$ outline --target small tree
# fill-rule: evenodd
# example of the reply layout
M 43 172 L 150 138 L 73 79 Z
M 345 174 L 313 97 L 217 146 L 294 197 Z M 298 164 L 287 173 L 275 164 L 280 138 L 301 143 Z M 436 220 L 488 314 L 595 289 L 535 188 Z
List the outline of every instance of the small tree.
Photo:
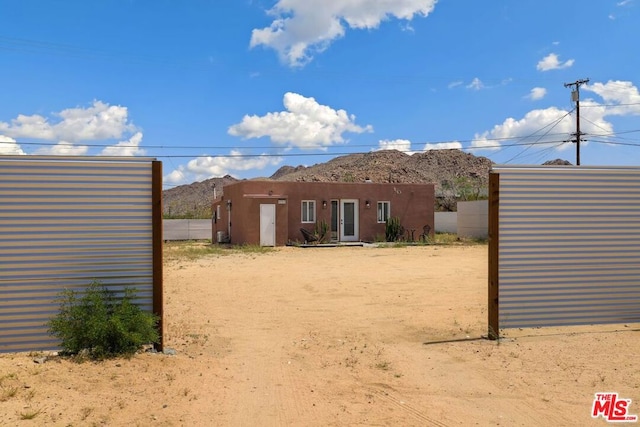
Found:
M 133 303 L 136 289 L 126 288 L 123 298 L 116 298 L 113 291 L 110 291 L 95 280 L 83 294 L 69 289 L 63 291 L 60 296 L 60 310 L 48 323 L 50 334 L 60 339 L 62 348 L 66 353 L 74 355 L 85 351 L 91 359 L 100 359 L 132 355 L 145 344 L 157 342 L 159 338 L 157 327 L 158 317 L 143 311 Z
M 437 201 L 439 206 L 436 206 L 437 210 L 448 211 L 453 212 L 457 210 L 457 201 L 471 201 L 488 199 L 488 190 L 486 185 L 483 185 L 481 179 L 462 176 L 449 180 L 442 181 Z

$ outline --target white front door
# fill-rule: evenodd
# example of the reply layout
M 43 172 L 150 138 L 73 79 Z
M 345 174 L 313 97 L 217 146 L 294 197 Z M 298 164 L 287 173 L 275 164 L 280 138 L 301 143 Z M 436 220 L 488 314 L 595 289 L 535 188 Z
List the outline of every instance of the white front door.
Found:
M 358 200 L 354 199 L 345 199 L 340 201 L 341 208 L 340 223 L 340 241 L 359 241 L 358 209 Z
M 276 208 L 276 204 L 260 204 L 260 246 L 275 246 L 276 228 L 275 229 Z

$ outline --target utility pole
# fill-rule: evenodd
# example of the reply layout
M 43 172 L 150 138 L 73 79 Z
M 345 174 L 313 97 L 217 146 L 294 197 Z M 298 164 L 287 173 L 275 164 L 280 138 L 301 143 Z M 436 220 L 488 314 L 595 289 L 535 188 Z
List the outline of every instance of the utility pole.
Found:
M 580 86 L 584 84 L 589 82 L 589 78 L 577 80 L 572 83 L 565 83 L 563 87 L 571 87 L 575 86 L 575 90 L 572 91 L 572 100 L 576 102 L 576 130 L 574 142 L 576 143 L 576 165 L 580 166 L 580 148 L 581 136 L 582 134 L 580 130 L 580 115 L 579 90 Z

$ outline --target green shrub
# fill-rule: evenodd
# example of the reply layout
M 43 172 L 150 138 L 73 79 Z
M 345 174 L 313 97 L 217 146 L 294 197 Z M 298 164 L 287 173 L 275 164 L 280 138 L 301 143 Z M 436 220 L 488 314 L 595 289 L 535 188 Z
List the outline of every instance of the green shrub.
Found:
M 389 217 L 386 221 L 385 232 L 386 242 L 395 242 L 399 240 L 402 236 L 404 232 L 404 228 L 402 226 L 398 217 Z
M 93 282 L 83 293 L 67 289 L 60 294 L 60 311 L 48 323 L 49 333 L 59 339 L 64 352 L 72 355 L 85 354 L 92 359 L 100 359 L 131 355 L 140 349 L 142 345 L 159 341 L 157 328 L 158 318 L 153 314 L 143 311 L 133 303 L 135 289 L 127 287 L 122 298 L 116 298 L 115 292 L 109 290 L 97 282 Z

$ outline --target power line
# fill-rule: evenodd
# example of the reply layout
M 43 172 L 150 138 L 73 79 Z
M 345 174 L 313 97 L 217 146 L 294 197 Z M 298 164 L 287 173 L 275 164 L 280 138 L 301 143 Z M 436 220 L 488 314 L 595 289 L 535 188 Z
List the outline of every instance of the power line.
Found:
M 179 158 L 186 158 L 199 157 L 197 158 L 210 157 L 239 158 L 250 157 L 306 157 L 329 156 L 356 154 L 367 154 L 373 152 L 386 150 L 378 147 L 374 147 L 367 145 L 373 151 L 341 152 L 306 153 L 283 153 L 279 154 L 275 153 L 251 154 L 233 154 L 211 155 L 197 155 L 193 156 L 187 155 L 168 155 L 164 156 L 160 155 L 156 157 Z M 511 147 L 537 145 L 545 145 L 559 143 L 559 144 L 566 143 L 566 140 L 545 140 L 547 141 L 527 142 L 523 142 L 508 144 L 502 144 L 475 146 L 456 148 L 437 148 L 427 149 L 409 150 L 415 153 L 423 153 L 431 151 L 444 151 L 451 150 L 468 151 L 489 149 Z
M 340 152 L 333 152 L 307 153 L 303 152 L 297 153 L 271 153 L 249 154 L 181 154 L 177 155 L 169 154 L 144 154 L 148 157 L 149 155 L 161 158 L 206 158 L 210 157 L 227 158 L 246 158 L 269 157 L 317 157 L 356 154 L 364 154 L 378 151 L 382 151 L 379 146 L 375 146 L 368 144 L 359 144 L 350 146 L 359 148 L 366 147 L 372 151 Z M 518 142 L 507 144 L 502 143 L 481 145 L 456 148 L 437 148 L 409 150 L 416 153 L 422 153 L 430 151 L 456 150 L 465 151 L 469 151 L 489 149 L 495 149 L 524 146 L 529 148 L 533 146 L 556 144 L 560 145 L 567 142 L 566 140 L 552 139 L 540 141 L 541 138 L 551 135 L 565 135 L 563 134 L 551 134 L 545 133 L 539 137 L 537 141 L 533 142 Z M 184 149 L 188 148 L 201 149 L 206 149 L 207 147 L 160 146 L 159 146 L 145 146 L 139 148 L 147 150 L 148 148 L 177 149 Z M 486 141 L 491 141 L 498 142 L 504 140 L 520 139 L 521 140 L 531 138 L 534 134 L 528 136 L 517 138 L 498 138 L 486 139 Z M 640 130 L 634 130 L 617 133 L 597 134 L 592 136 L 599 137 L 603 137 L 614 136 L 623 133 L 627 133 L 640 132 Z M 29 143 L 16 141 L 15 144 L 26 145 L 30 145 L 56 146 L 56 143 Z M 113 144 L 81 144 L 85 146 L 98 147 L 113 147 Z M 236 149 L 239 147 L 209 147 L 212 148 L 221 149 L 225 148 Z M 247 148 L 265 149 L 265 147 L 242 147 Z M 123 155 L 119 156 L 115 155 L 114 157 L 132 157 L 128 155 Z M 429 142 L 425 144 L 436 144 L 439 142 Z M 563 119 L 566 115 L 559 119 L 556 124 Z M 7 144 L 10 142 L 0 142 L 0 144 Z M 467 142 L 472 142 L 475 140 L 467 140 Z
M 195 146 L 173 145 L 144 145 L 144 149 L 232 149 L 239 149 L 238 145 L 230 146 Z M 485 138 L 486 141 L 498 141 L 521 140 L 533 137 L 541 130 L 549 126 L 548 124 L 532 134 L 524 136 Z M 449 140 L 428 141 L 420 144 L 437 144 L 448 143 L 455 141 L 462 143 L 473 143 L 476 139 L 451 139 Z M 18 140 L 14 143 L 22 145 L 51 146 L 56 146 L 59 142 L 35 142 Z M 102 148 L 115 146 L 113 143 L 80 143 L 82 146 Z M 264 146 L 242 146 L 241 149 L 264 149 Z M 371 147 L 371 144 L 354 144 L 349 147 Z M 548 135 L 552 136 L 562 136 L 566 133 L 557 133 Z
M 559 118 L 554 122 L 546 126 L 545 127 L 552 125 L 548 130 L 548 131 L 541 135 L 540 136 L 536 142 L 538 142 L 545 136 L 556 126 L 570 114 L 572 112 L 568 112 L 568 113 Z M 531 148 L 534 145 L 529 145 L 526 149 L 522 151 L 518 154 L 507 161 L 506 164 L 510 162 Z M 543 128 L 541 130 L 545 128 L 543 127 Z
M 309 157 L 336 156 L 356 154 L 369 154 L 386 150 L 375 147 L 368 151 L 342 152 L 303 153 L 278 153 L 246 154 L 230 154 L 208 155 L 187 155 L 183 154 L 177 155 L 161 155 L 145 154 L 145 157 L 152 157 L 172 159 L 179 158 L 237 158 L 241 159 L 244 158 L 283 157 Z M 547 145 L 557 143 L 564 143 L 567 141 L 561 140 L 547 140 L 549 141 L 529 142 L 524 142 L 509 144 L 485 145 L 472 147 L 450 148 L 441 148 L 414 150 L 410 150 L 415 153 L 425 153 L 431 151 L 448 151 L 452 150 L 465 151 L 482 150 L 496 148 L 535 145 Z M 136 156 L 122 155 L 109 155 L 109 157 L 115 157 L 130 158 Z M 66 153 L 63 157 L 69 157 Z M 54 153 L 50 156 L 56 156 Z
M 621 142 L 606 140 L 589 139 L 590 142 L 598 143 L 603 144 L 617 145 L 628 146 L 640 147 L 640 142 L 636 143 L 628 142 Z
M 542 159 L 544 159 L 550 151 L 557 149 L 559 147 L 565 143 L 563 142 L 557 144 L 541 150 L 537 153 L 533 153 L 537 155 L 535 159 L 532 163 L 538 164 L 542 162 Z
M 640 102 L 638 103 L 629 103 L 609 104 L 605 104 L 587 105 L 583 105 L 582 108 L 600 108 L 604 107 L 611 108 L 626 106 L 640 106 Z
M 525 146 L 525 150 L 508 160 L 507 163 L 522 155 L 533 146 L 554 144 L 549 148 L 555 148 L 568 141 L 561 139 L 551 139 L 540 141 L 544 137 L 564 136 L 564 133 L 549 133 L 553 128 L 568 115 L 573 111 L 570 111 L 561 117 L 530 134 L 522 137 L 505 137 L 485 138 L 484 141 L 496 142 L 493 144 L 489 144 L 456 148 L 456 150 L 467 151 L 490 149 L 501 149 Z M 381 151 L 379 146 L 368 144 L 349 145 L 354 148 L 368 148 L 368 151 L 345 152 L 333 152 L 307 153 L 303 152 L 295 153 L 232 154 L 190 154 L 171 155 L 145 153 L 145 156 L 151 156 L 168 159 L 179 158 L 258 158 L 271 157 L 275 158 L 296 157 L 306 157 L 335 156 L 355 154 L 365 154 L 377 151 Z M 238 149 L 238 146 L 215 146 L 211 147 L 168 145 L 150 145 L 139 148 L 144 150 L 155 149 L 178 149 L 182 150 L 193 149 L 203 150 L 210 149 L 216 150 L 225 149 Z M 587 121 L 607 132 L 600 134 L 590 134 L 594 137 L 614 137 L 623 138 L 619 135 L 640 132 L 640 129 L 636 129 L 617 132 L 610 132 L 585 118 Z M 2 141 L 0 145 L 9 144 L 47 146 L 55 146 L 59 143 L 19 141 Z M 437 148 L 433 149 L 425 149 L 409 150 L 415 153 L 422 153 L 434 150 L 448 150 L 448 148 Z M 113 147 L 115 144 L 95 144 L 80 144 L 89 147 Z M 541 130 L 551 127 L 533 142 L 525 140 L 535 137 Z M 453 140 L 431 141 L 423 144 L 436 144 L 449 142 Z M 250 147 L 242 147 L 242 149 L 265 149 L 265 146 L 252 146 Z M 469 140 L 454 140 L 462 143 L 473 143 L 476 139 Z M 515 140 L 520 142 L 505 144 L 499 141 Z M 639 146 L 640 144 L 625 143 L 616 143 L 620 145 Z M 615 142 L 609 141 L 593 141 L 613 144 Z M 115 157 L 133 157 L 128 155 L 114 156 Z
M 212 149 L 265 149 L 265 146 L 208 146 L 160 145 L 145 145 L 139 148 L 146 149 L 178 149 L 182 150 L 193 149 L 201 150 Z M 543 127 L 537 131 L 525 136 L 485 138 L 485 141 L 495 142 L 515 140 L 522 141 L 535 137 L 539 131 L 551 125 L 556 126 L 558 121 L 564 119 L 571 111 L 559 119 Z M 0 144 L 14 143 L 20 145 L 51 147 L 57 146 L 59 142 L 34 142 L 19 140 L 14 141 L 0 141 Z M 469 147 L 460 149 L 472 149 L 495 148 L 519 146 L 532 144 L 536 145 L 538 141 L 534 142 L 525 142 L 509 144 L 502 144 L 478 146 Z M 607 137 L 640 132 L 640 129 L 621 131 L 612 133 L 605 129 L 601 128 L 607 132 L 602 134 L 589 134 L 598 137 Z M 418 145 L 448 143 L 455 141 L 462 143 L 473 143 L 476 139 L 452 139 L 448 140 L 428 141 Z M 95 148 L 100 148 L 113 147 L 114 143 L 79 143 L 79 145 Z M 361 147 L 376 148 L 380 147 L 369 144 L 353 144 L 348 147 L 363 148 Z M 542 136 L 557 137 L 567 135 L 564 133 L 546 133 Z M 539 144 L 559 142 L 567 142 L 565 141 L 548 140 Z M 316 153 L 299 153 L 300 156 L 316 154 Z M 186 154 L 181 157 L 191 157 Z M 204 154 L 198 156 L 210 156 Z M 324 155 L 324 153 L 317 153 L 317 154 Z
M 197 146 L 164 144 L 156 145 L 145 145 L 141 148 L 148 149 L 178 149 L 182 150 L 195 149 L 199 150 L 214 149 L 239 149 L 238 145 L 230 146 L 215 145 L 205 146 L 199 145 Z M 495 137 L 483 139 L 486 141 L 492 141 L 496 142 L 514 140 L 522 141 L 526 139 L 535 137 L 537 133 L 550 126 L 555 127 L 557 124 L 557 120 L 554 121 L 542 127 L 529 135 L 521 136 Z M 584 117 L 580 117 L 606 132 L 606 134 L 597 134 L 594 136 L 612 136 L 630 133 L 640 132 L 640 129 L 612 132 L 604 128 Z M 37 142 L 22 140 L 11 141 L 19 145 L 32 146 L 56 146 L 60 142 Z M 465 139 L 454 138 L 446 140 L 427 141 L 419 144 L 436 144 L 449 143 L 453 141 L 464 143 L 472 143 L 478 139 Z M 81 142 L 80 145 L 88 147 L 99 148 L 112 147 L 115 143 L 93 143 Z M 264 146 L 245 146 L 240 147 L 243 149 L 264 149 Z M 551 137 L 564 136 L 566 133 L 547 133 L 544 134 Z M 371 147 L 371 144 L 351 144 L 350 147 Z M 582 109 L 588 107 L 582 105 Z M 491 148 L 499 148 L 492 145 Z M 635 104 L 625 104 L 628 105 L 637 105 Z M 575 109 L 568 113 L 572 113 Z M 562 118 L 566 117 L 566 113 Z M 505 147 L 510 147 L 506 144 Z
M 637 131 L 628 131 L 624 132 L 614 132 L 616 133 L 609 132 L 605 134 L 590 134 L 591 136 L 596 137 L 600 137 L 607 138 L 608 142 L 612 140 L 609 138 L 615 138 L 620 139 L 626 141 L 634 142 L 635 141 L 640 142 L 640 140 L 638 139 L 634 139 L 625 137 L 619 135 L 635 132 L 639 132 Z M 590 123 L 592 123 L 597 127 L 602 128 L 596 124 L 592 122 Z M 589 141 L 593 141 L 592 137 L 591 139 L 590 137 Z

